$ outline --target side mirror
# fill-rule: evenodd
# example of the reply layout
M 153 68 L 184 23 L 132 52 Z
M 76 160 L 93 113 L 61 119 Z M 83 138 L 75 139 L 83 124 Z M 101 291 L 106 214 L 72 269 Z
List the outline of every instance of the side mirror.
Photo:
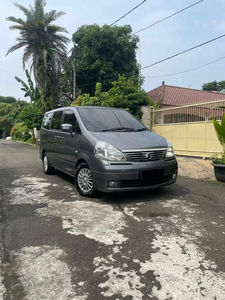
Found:
M 64 132 L 71 133 L 73 132 L 73 126 L 70 124 L 62 124 L 61 126 L 61 130 Z

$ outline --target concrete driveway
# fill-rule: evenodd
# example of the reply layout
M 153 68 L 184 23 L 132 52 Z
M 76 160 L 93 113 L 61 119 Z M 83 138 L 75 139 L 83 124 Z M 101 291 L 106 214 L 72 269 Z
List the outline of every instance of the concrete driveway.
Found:
M 180 299 L 184 300 L 197 299 L 225 299 L 225 186 L 214 181 L 195 180 L 179 176 L 176 184 L 160 189 L 142 192 L 104 195 L 100 198 L 89 199 L 80 196 L 75 189 L 72 178 L 59 172 L 55 175 L 49 177 L 43 173 L 37 148 L 0 139 L 1 162 L 0 166 L 1 240 L 1 262 L 0 299 L 31 300 L 65 300 L 142 299 Z
M 212 165 L 211 164 L 211 160 L 207 159 L 191 157 L 177 156 L 178 163 L 179 167 L 179 171 L 178 172 L 180 176 L 183 176 L 188 178 L 197 179 L 208 180 L 213 181 L 215 180 L 214 169 Z

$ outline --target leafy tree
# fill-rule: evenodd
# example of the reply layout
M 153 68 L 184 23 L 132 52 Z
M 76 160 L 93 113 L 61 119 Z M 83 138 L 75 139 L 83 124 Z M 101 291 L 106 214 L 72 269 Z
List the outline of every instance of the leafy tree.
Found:
M 41 91 L 36 87 L 34 87 L 34 85 L 33 81 L 32 81 L 28 71 L 26 69 L 26 75 L 28 80 L 28 84 L 27 84 L 22 80 L 19 78 L 15 76 L 15 78 L 22 86 L 21 90 L 25 92 L 24 98 L 25 97 L 29 97 L 31 102 L 26 106 L 21 109 L 18 118 L 28 129 L 32 130 L 32 136 L 34 141 L 36 141 L 35 139 L 34 128 L 40 129 L 41 123 L 43 116 L 43 110 L 47 109 L 44 105 L 47 103 L 46 102 L 42 103 L 43 97 Z
M 8 136 L 10 133 L 10 131 L 14 123 L 17 122 L 20 110 L 27 106 L 29 104 L 25 101 L 17 101 L 14 103 L 0 103 L 0 136 Z
M 16 121 L 16 117 L 19 111 L 19 105 L 17 101 L 14 103 L 4 103 L 6 102 L 0 103 L 0 138 L 1 136 L 5 137 L 9 135 L 10 135 L 10 131 L 14 122 L 15 119 Z M 22 105 L 23 103 L 25 101 L 22 101 Z
M 0 96 L 0 103 L 15 103 L 17 100 L 13 97 L 9 96 L 5 97 L 4 96 Z
M 85 25 L 80 27 L 73 35 L 72 40 L 76 46 L 75 45 L 70 59 L 70 63 L 67 69 L 67 75 L 70 79 L 72 68 L 72 63 L 75 59 L 76 67 L 76 74 L 77 88 L 81 94 L 89 93 L 90 95 L 94 95 L 96 82 L 102 83 L 102 91 L 108 91 L 112 86 L 112 82 L 117 79 L 119 74 L 123 75 L 127 77 L 132 77 L 133 73 L 138 74 L 138 67 L 136 59 L 136 51 L 139 38 L 132 34 L 132 30 L 129 25 L 121 26 L 116 26 L 110 27 L 106 25 L 101 27 L 96 24 L 92 25 Z
M 100 106 L 111 107 L 115 107 L 125 109 L 127 110 L 137 117 L 141 119 L 140 105 L 150 105 L 150 100 L 146 92 L 140 90 L 139 84 L 136 76 L 133 75 L 132 77 L 128 79 L 123 76 L 119 76 L 118 80 L 112 83 L 112 88 L 107 92 L 101 92 L 101 84 L 97 83 L 96 87 L 95 96 L 91 97 L 88 93 L 83 96 L 79 96 L 77 100 L 72 103 L 72 105 Z
M 29 130 L 30 129 L 32 132 L 32 136 L 35 143 L 36 141 L 34 132 L 34 128 L 40 129 L 42 120 L 43 118 L 43 114 L 40 109 L 36 105 L 28 104 L 27 106 L 22 109 L 20 113 L 18 119 L 19 119 L 21 123 L 22 121 L 24 126 L 25 124 Z
M 202 90 L 209 91 L 222 91 L 220 90 L 225 89 L 225 80 L 221 81 L 218 82 L 216 81 L 206 83 L 202 85 Z
M 31 136 L 29 132 L 29 130 L 26 125 L 25 125 L 22 123 L 15 123 L 12 128 L 10 134 L 13 138 L 17 138 L 25 140 L 27 140 L 31 138 Z
M 25 16 L 25 20 L 11 16 L 6 19 L 6 20 L 17 24 L 11 26 L 10 29 L 15 30 L 19 30 L 19 36 L 16 40 L 16 43 L 8 50 L 6 55 L 20 48 L 24 48 L 24 52 L 22 61 L 24 69 L 27 63 L 31 61 L 31 66 L 30 68 L 33 72 L 35 80 L 38 85 L 44 92 L 44 99 L 47 109 L 51 109 L 55 104 L 50 106 L 50 101 L 47 101 L 48 98 L 53 98 L 57 103 L 59 92 L 59 80 L 62 69 L 65 65 L 67 58 L 67 51 L 66 46 L 69 41 L 69 39 L 62 34 L 68 32 L 63 28 L 52 23 L 65 14 L 64 12 L 58 12 L 54 10 L 47 13 L 43 10 L 46 4 L 45 0 L 35 0 L 34 5 L 27 8 L 17 3 L 14 4 L 19 10 L 23 12 Z
M 19 121 L 20 120 L 30 129 L 37 127 L 39 130 L 40 128 L 43 117 L 43 115 L 39 108 L 30 104 L 21 110 L 19 117 Z
M 13 125 L 13 123 L 12 119 L 8 119 L 5 118 L 1 119 L 0 120 L 0 138 L 1 136 L 6 137 L 10 135 L 10 133 L 11 129 Z

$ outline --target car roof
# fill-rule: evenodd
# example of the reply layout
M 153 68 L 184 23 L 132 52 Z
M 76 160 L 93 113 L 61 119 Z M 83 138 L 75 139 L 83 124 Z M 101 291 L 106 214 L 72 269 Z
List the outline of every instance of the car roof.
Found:
M 124 110 L 122 109 L 112 107 L 108 107 L 94 106 L 65 106 L 67 107 L 62 107 L 56 108 L 52 110 L 46 112 L 46 114 L 50 112 L 52 112 L 68 109 L 73 109 L 71 110 L 76 109 L 104 109 L 119 110 Z

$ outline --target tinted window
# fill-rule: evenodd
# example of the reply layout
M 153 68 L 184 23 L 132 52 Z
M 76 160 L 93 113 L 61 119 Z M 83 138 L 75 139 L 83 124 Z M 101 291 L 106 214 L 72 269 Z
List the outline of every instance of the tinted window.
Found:
M 50 129 L 49 128 L 52 118 L 53 113 L 46 113 L 44 116 L 42 123 L 42 127 L 46 129 Z
M 66 110 L 64 117 L 64 119 L 63 123 L 71 124 L 73 127 L 73 132 L 75 132 L 76 120 L 76 118 L 73 111 L 71 110 Z
M 56 111 L 55 113 L 54 111 L 53 118 L 51 125 L 51 129 L 55 129 L 60 130 L 61 122 L 62 115 L 63 111 Z
M 78 108 L 79 113 L 84 124 L 87 129 L 91 131 L 101 131 L 113 129 L 118 128 L 118 129 L 122 127 L 135 130 L 145 129 L 145 127 L 135 118 L 130 114 L 127 112 L 123 110 L 108 109 L 94 108 Z

